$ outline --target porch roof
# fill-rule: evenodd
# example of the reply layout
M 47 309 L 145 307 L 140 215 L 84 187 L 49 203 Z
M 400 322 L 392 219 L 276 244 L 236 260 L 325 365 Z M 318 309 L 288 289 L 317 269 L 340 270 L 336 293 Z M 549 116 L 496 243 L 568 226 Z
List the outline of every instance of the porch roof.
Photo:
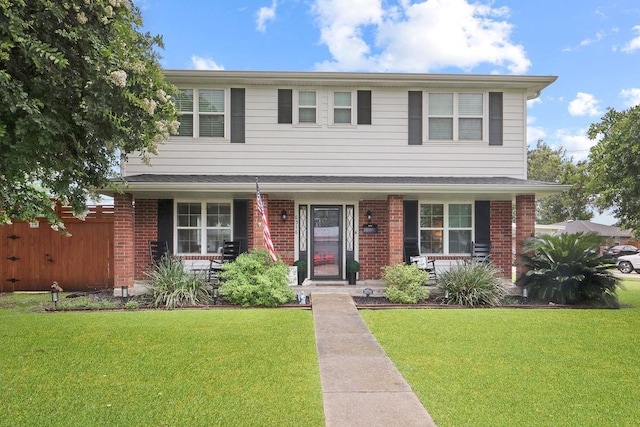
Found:
M 401 195 L 407 198 L 433 197 L 444 198 L 460 198 L 513 199 L 516 195 L 533 194 L 538 198 L 568 190 L 572 186 L 508 177 L 427 177 L 405 176 L 343 176 L 237 175 L 141 174 L 124 177 L 114 181 L 123 191 L 135 194 L 140 197 L 159 198 L 171 198 L 189 196 L 203 196 L 212 195 L 234 197 L 249 197 L 255 193 L 255 184 L 257 178 L 262 192 L 277 198 L 316 197 L 324 193 L 336 197 L 341 195 L 363 199 L 373 199 L 386 198 L 387 194 Z M 114 193 L 105 190 L 105 194 Z

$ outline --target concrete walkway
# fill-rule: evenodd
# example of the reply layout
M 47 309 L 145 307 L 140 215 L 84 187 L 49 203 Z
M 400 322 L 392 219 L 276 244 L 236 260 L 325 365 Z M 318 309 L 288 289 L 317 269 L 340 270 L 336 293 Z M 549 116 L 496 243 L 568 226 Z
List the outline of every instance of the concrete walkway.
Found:
M 324 412 L 327 427 L 364 426 L 368 427 L 383 426 L 435 426 L 434 422 L 397 369 L 379 345 L 366 326 L 348 292 L 334 293 L 313 293 L 313 312 L 323 397 Z

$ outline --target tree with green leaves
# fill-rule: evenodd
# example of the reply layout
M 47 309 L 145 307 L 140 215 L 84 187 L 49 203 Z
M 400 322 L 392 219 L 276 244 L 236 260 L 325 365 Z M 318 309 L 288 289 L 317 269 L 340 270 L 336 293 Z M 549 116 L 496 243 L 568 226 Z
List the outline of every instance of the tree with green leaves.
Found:
M 571 189 L 558 194 L 552 195 L 538 201 L 536 211 L 537 223 L 548 224 L 560 222 L 567 220 L 590 220 L 594 215 L 589 208 L 592 204 L 592 197 L 587 188 L 588 176 L 588 163 L 584 161 L 574 163 L 573 158 L 568 157 L 564 148 L 553 149 L 541 140 L 538 140 L 535 148 L 528 151 L 528 179 L 547 182 L 572 185 Z
M 99 189 L 114 188 L 111 180 L 115 175 L 121 156 L 131 152 L 138 152 L 146 157 L 155 152 L 157 145 L 177 130 L 176 111 L 169 97 L 176 89 L 165 80 L 159 64 L 156 49 L 162 47 L 162 38 L 139 32 L 142 23 L 140 11 L 128 0 L 0 0 L 0 224 L 45 216 L 55 227 L 62 226 L 52 210 L 52 199 L 72 206 L 75 215 L 82 217 L 87 199 L 96 196 Z
M 593 140 L 599 139 L 596 145 L 591 148 L 590 155 L 590 166 L 589 170 L 592 178 L 590 188 L 593 193 L 597 195 L 596 204 L 601 209 L 611 208 L 616 218 L 620 220 L 620 227 L 632 230 L 636 237 L 640 237 L 640 104 L 624 111 L 618 111 L 610 108 L 599 123 L 592 124 L 588 131 L 589 138 Z

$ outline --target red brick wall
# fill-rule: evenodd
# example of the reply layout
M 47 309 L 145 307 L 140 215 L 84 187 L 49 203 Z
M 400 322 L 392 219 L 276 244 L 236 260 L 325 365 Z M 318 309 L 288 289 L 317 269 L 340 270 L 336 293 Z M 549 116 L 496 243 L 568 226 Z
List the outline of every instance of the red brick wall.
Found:
M 276 253 L 287 265 L 292 265 L 294 261 L 295 243 L 295 205 L 294 201 L 288 200 L 269 200 L 268 194 L 261 193 L 270 228 L 270 232 Z M 263 236 L 262 220 L 257 207 L 257 198 L 254 196 L 251 203 L 251 211 L 254 215 L 249 215 L 251 223 L 249 230 L 248 245 L 249 249 L 258 248 L 265 248 Z M 283 209 L 287 211 L 287 219 L 283 221 L 281 213 Z
M 389 264 L 388 221 L 388 202 L 385 200 L 364 200 L 359 202 L 359 253 L 360 271 L 358 276 L 359 280 L 379 279 L 381 275 L 380 268 Z M 363 227 L 367 222 L 366 212 L 370 210 L 372 213 L 372 218 L 371 223 L 378 225 L 378 232 L 374 234 L 366 234 L 362 232 Z
M 270 200 L 269 205 L 268 217 L 271 235 L 274 245 L 276 253 L 287 265 L 292 265 L 294 261 L 295 241 L 295 206 L 294 201 L 288 200 Z M 282 221 L 282 210 L 287 211 L 287 219 Z M 262 238 L 262 234 L 259 236 Z
M 134 209 L 135 223 L 134 221 L 135 233 L 135 241 L 134 245 L 135 261 L 135 267 L 134 278 L 137 280 L 144 280 L 147 278 L 144 273 L 148 271 L 151 265 L 149 248 L 148 243 L 151 240 L 157 240 L 157 235 L 158 203 L 157 199 L 136 199 Z
M 512 205 L 511 201 L 490 201 L 490 230 L 491 252 L 491 259 L 494 265 L 499 268 L 502 272 L 503 277 L 511 279 L 512 263 Z
M 404 260 L 403 252 L 404 248 L 404 222 L 403 218 L 404 214 L 403 197 L 394 195 L 387 196 L 389 221 L 388 244 L 388 253 L 389 257 L 388 261 L 388 265 L 392 265 L 398 263 L 402 263 Z
M 118 194 L 114 196 L 114 287 L 129 286 L 133 286 L 135 258 L 134 251 L 134 219 L 133 196 L 130 194 Z
M 535 195 L 523 195 L 519 196 L 516 196 L 516 276 L 518 277 L 525 272 L 524 268 L 520 264 L 519 254 L 522 254 L 522 243 L 528 238 L 534 236 L 535 232 Z

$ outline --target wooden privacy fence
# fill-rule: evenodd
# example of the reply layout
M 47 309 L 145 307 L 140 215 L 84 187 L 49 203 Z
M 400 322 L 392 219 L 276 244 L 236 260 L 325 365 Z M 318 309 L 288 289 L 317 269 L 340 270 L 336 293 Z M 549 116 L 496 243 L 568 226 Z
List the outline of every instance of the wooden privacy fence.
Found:
M 66 291 L 83 291 L 103 289 L 113 287 L 114 279 L 113 270 L 113 206 L 89 206 L 89 213 L 84 221 L 73 217 L 69 207 L 58 207 L 56 211 L 63 221 L 71 236 L 67 237 L 52 229 L 44 219 L 33 223 L 21 222 L 0 226 L 0 292 L 49 290 L 54 280 Z

